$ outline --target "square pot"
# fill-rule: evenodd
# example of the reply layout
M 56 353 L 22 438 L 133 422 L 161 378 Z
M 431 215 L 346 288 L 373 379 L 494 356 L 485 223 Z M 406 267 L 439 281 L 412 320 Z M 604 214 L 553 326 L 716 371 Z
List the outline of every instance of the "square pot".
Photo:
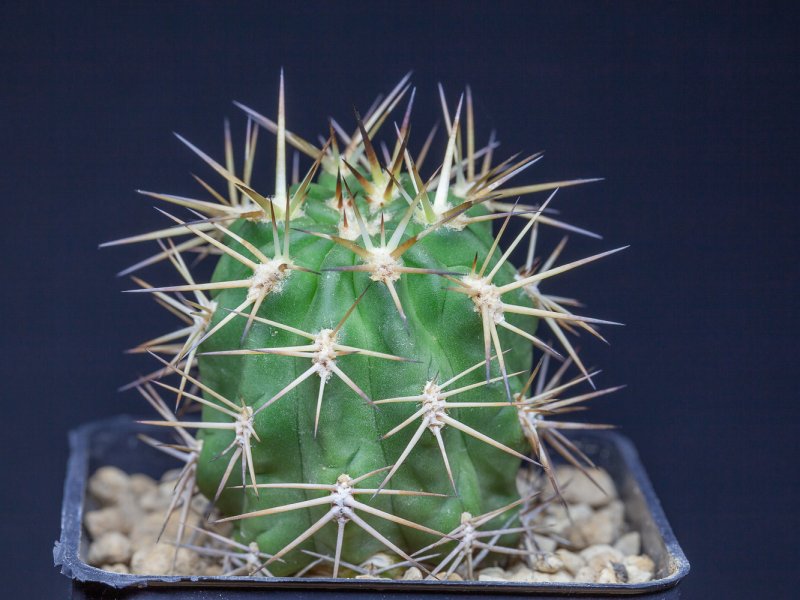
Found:
M 626 519 L 634 530 L 641 532 L 642 550 L 654 560 L 656 567 L 655 579 L 645 583 L 629 584 L 419 581 L 368 580 L 309 578 L 147 576 L 111 573 L 86 564 L 88 536 L 82 524 L 89 475 L 101 466 L 110 465 L 129 473 L 145 473 L 156 478 L 174 466 L 170 458 L 140 441 L 136 434 L 153 431 L 127 415 L 85 424 L 69 434 L 70 453 L 64 490 L 61 536 L 54 549 L 54 561 L 64 575 L 73 579 L 73 598 L 190 599 L 237 599 L 251 598 L 299 599 L 311 596 L 338 597 L 367 594 L 397 598 L 418 598 L 423 591 L 425 598 L 436 599 L 454 598 L 467 592 L 472 598 L 520 595 L 579 595 L 584 598 L 643 594 L 653 598 L 679 598 L 679 591 L 674 587 L 689 572 L 689 564 L 673 534 L 632 443 L 616 432 L 598 431 L 576 433 L 571 439 L 600 467 L 604 468 L 613 479 L 626 509 Z

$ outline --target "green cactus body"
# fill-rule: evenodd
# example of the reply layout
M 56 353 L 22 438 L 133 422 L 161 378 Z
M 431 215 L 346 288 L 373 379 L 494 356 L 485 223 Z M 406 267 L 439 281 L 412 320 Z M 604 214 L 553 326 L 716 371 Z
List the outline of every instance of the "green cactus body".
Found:
M 484 360 L 483 325 L 470 297 L 447 290 L 454 285 L 442 276 L 427 274 L 403 274 L 395 285 L 408 319 L 405 326 L 385 286 L 370 281 L 369 273 L 338 272 L 325 269 L 358 264 L 360 258 L 348 249 L 300 230 L 336 234 L 339 215 L 321 199 L 308 199 L 304 216 L 292 221 L 290 252 L 295 263 L 322 273 L 292 272 L 278 293 L 270 294 L 260 307 L 259 315 L 312 333 L 334 328 L 364 289 L 370 287 L 337 336 L 342 344 L 412 359 L 400 362 L 354 354 L 336 359 L 342 370 L 373 400 L 419 394 L 428 380 L 443 382 Z M 296 482 L 333 483 L 340 474 L 360 475 L 395 463 L 417 428 L 416 423 L 384 441 L 381 437 L 420 409 L 416 402 L 371 406 L 335 375 L 327 381 L 316 438 L 314 424 L 320 377 L 316 373 L 255 417 L 255 430 L 261 441 L 253 444 L 252 454 L 258 483 Z M 457 527 L 462 511 L 480 515 L 517 499 L 515 479 L 521 460 L 446 425 L 441 431 L 459 496 L 453 494 L 436 439 L 426 430 L 390 483 L 390 488 L 443 493 L 450 497 L 376 497 L 370 505 L 443 533 Z M 257 409 L 310 367 L 309 359 L 276 355 L 246 356 L 200 356 L 201 380 L 223 395 Z M 476 257 L 482 262 L 493 242 L 490 223 L 474 223 L 461 230 L 442 228 L 418 242 L 403 258 L 404 265 L 468 274 Z M 238 521 L 238 536 L 245 542 L 256 540 L 263 552 L 276 553 L 312 525 L 329 508 L 325 506 Z M 523 450 L 524 440 L 514 407 L 453 409 L 455 418 L 508 447 Z M 249 489 L 226 489 L 218 504 L 224 514 L 245 513 L 320 497 L 320 493 L 301 490 L 263 490 L 257 495 Z M 203 491 L 212 498 L 228 462 L 211 459 L 232 444 L 232 431 L 206 429 L 197 482 Z M 274 348 L 307 344 L 302 337 L 256 321 L 243 341 L 244 348 Z M 409 553 L 435 540 L 429 534 L 366 516 L 370 524 Z M 358 564 L 382 548 L 379 542 L 354 526 L 345 533 L 342 560 Z M 505 331 L 500 334 L 509 372 L 528 371 L 531 361 L 530 343 Z M 274 253 L 271 223 L 239 221 L 231 229 L 270 256 Z M 246 318 L 236 318 L 200 346 L 204 352 L 239 348 Z M 502 380 L 459 394 L 458 402 L 508 402 Z M 248 269 L 228 256 L 221 258 L 214 275 L 214 282 L 246 279 Z M 237 289 L 217 293 L 218 308 L 211 326 L 243 302 L 247 290 Z M 336 527 L 328 526 L 301 547 L 331 555 L 336 545 Z M 292 573 L 311 559 L 296 551 L 283 562 L 269 565 L 273 573 Z M 387 208 L 386 237 L 390 236 L 407 205 L 402 200 Z M 535 330 L 535 317 L 509 314 L 509 321 L 527 331 Z M 504 263 L 493 281 L 501 285 L 513 281 L 515 269 Z M 457 382 L 460 386 L 485 381 L 485 369 L 481 367 Z M 530 305 L 521 289 L 510 296 L 514 304 Z M 513 392 L 518 392 L 525 380 L 513 375 L 508 379 Z M 334 189 L 323 185 L 313 195 L 333 197 Z M 404 238 L 423 230 L 419 224 L 410 224 Z M 205 408 L 204 419 L 219 420 L 216 410 Z M 242 484 L 238 468 L 228 484 Z M 250 254 L 239 242 L 230 242 L 239 253 Z M 357 200 L 367 215 L 369 210 L 361 197 Z M 370 479 L 375 488 L 382 475 Z M 495 360 L 491 374 L 499 375 Z
M 116 241 L 109 245 L 158 240 L 161 252 L 123 271 L 128 274 L 154 262 L 169 260 L 185 283 L 158 288 L 137 277 L 138 291 L 151 294 L 182 321 L 180 328 L 135 347 L 160 359 L 163 368 L 132 383 L 164 419 L 146 424 L 174 428 L 178 446 L 154 445 L 186 462 L 169 512 L 181 507 L 184 522 L 196 488 L 215 503 L 221 518 L 235 523 L 231 544 L 251 574 L 293 575 L 313 560 L 306 550 L 331 563 L 334 578 L 344 562 L 356 565 L 385 550 L 424 570 L 423 557 L 414 553 L 435 545 L 431 575 L 455 573 L 474 579 L 473 555 L 487 549 L 507 556 L 537 553 L 527 521 L 536 514 L 528 494 L 520 500 L 516 484 L 521 459 L 540 462 L 555 491 L 560 492 L 547 446 L 575 465 L 592 464 L 561 431 L 607 427 L 573 421 L 567 416 L 588 400 L 615 390 L 610 388 L 564 398 L 565 391 L 592 378 L 565 334 L 582 331 L 603 339 L 592 325 L 609 323 L 570 312 L 581 303 L 539 289 L 540 282 L 618 251 L 609 251 L 557 265 L 566 237 L 547 258 L 535 255 L 539 224 L 594 235 L 553 218 L 544 211 L 557 189 L 590 181 L 581 179 L 503 188 L 504 183 L 538 160 L 539 154 L 492 164 L 493 141 L 476 151 L 470 91 L 466 90 L 465 133 L 461 128 L 461 101 L 452 120 L 442 97 L 448 137 L 444 158 L 426 184 L 418 173 L 433 136 L 413 161 L 407 148 L 413 91 L 392 152 L 387 148 L 382 166 L 370 139 L 410 88 L 407 75 L 370 113 L 352 136 L 332 129 L 322 149 L 285 130 L 282 78 L 277 123 L 241 105 L 249 117 L 241 177 L 235 168 L 230 131 L 226 128 L 225 166 L 178 137 L 228 183 L 227 198 L 200 180 L 216 202 L 145 191 L 150 197 L 194 211 L 191 223 L 166 213 L 178 225 Z M 275 194 L 266 198 L 250 186 L 258 128 L 268 129 L 277 135 Z M 222 253 L 210 283 L 196 282 L 183 253 Z M 305 177 L 289 189 L 286 184 L 286 143 L 315 160 Z M 177 393 L 176 402 L 202 404 L 202 421 L 178 417 L 152 385 Z M 507 259 L 527 235 L 529 239 L 526 263 L 518 271 Z M 512 217 L 522 221 L 522 229 L 504 249 L 498 245 Z M 522 206 L 509 198 L 551 191 L 546 201 Z M 534 335 L 540 318 L 564 354 Z M 550 355 L 565 361 L 546 383 Z M 530 377 L 534 346 L 545 352 Z M 475 532 L 484 527 L 483 536 L 504 535 L 487 546 Z M 582 374 L 569 380 L 563 376 L 573 364 Z M 175 544 L 185 543 L 187 529 L 181 525 Z M 177 387 L 157 380 L 178 375 Z M 496 238 L 491 223 L 504 219 Z

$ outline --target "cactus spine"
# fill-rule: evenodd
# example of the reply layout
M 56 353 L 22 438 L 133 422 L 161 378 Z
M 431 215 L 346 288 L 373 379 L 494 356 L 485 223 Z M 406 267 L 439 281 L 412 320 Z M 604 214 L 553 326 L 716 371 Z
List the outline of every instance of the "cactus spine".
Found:
M 190 210 L 185 219 L 166 213 L 172 227 L 112 243 L 158 240 L 161 252 L 125 271 L 169 259 L 184 282 L 157 288 L 136 277 L 137 291 L 149 293 L 186 323 L 184 328 L 138 346 L 161 360 L 161 369 L 134 382 L 163 418 L 150 424 L 176 429 L 193 466 L 174 505 L 187 506 L 186 489 L 198 488 L 217 505 L 222 521 L 234 521 L 236 542 L 258 544 L 264 574 L 282 575 L 298 573 L 317 554 L 332 557 L 334 577 L 342 561 L 358 564 L 379 551 L 390 551 L 428 571 L 414 551 L 458 540 L 456 533 L 507 520 L 502 514 L 521 503 L 515 483 L 521 461 L 539 464 L 553 477 L 545 442 L 575 462 L 582 458 L 559 430 L 579 425 L 546 419 L 609 389 L 565 399 L 561 392 L 592 377 L 565 334 L 581 329 L 599 337 L 595 325 L 608 322 L 573 314 L 573 301 L 541 293 L 538 284 L 617 250 L 556 266 L 563 243 L 540 265 L 535 258 L 535 241 L 540 224 L 575 230 L 545 211 L 557 189 L 589 180 L 576 180 L 507 188 L 506 182 L 538 160 L 540 155 L 493 164 L 494 140 L 476 152 L 471 94 L 468 88 L 451 115 L 441 93 L 447 141 L 440 165 L 426 181 L 419 171 L 431 148 L 431 135 L 414 161 L 408 148 L 413 93 L 406 77 L 347 134 L 332 122 L 328 139 L 319 148 L 286 129 L 282 74 L 276 122 L 242 106 L 248 117 L 243 169 L 237 171 L 227 123 L 224 165 L 178 137 L 225 180 L 227 197 L 200 179 L 211 201 L 145 192 L 154 198 Z M 274 195 L 263 195 L 250 186 L 259 129 L 269 130 L 278 137 Z M 381 162 L 373 140 L 392 110 L 410 95 L 405 114 Z M 530 374 L 534 349 L 565 361 L 556 385 L 532 384 L 543 362 Z M 197 283 L 187 266 L 186 253 L 221 255 L 209 283 Z M 180 419 L 160 400 L 154 384 L 176 395 L 176 404 L 196 403 L 202 406 L 202 420 Z M 314 161 L 302 180 L 296 170 L 287 185 L 286 143 Z M 512 204 L 509 199 L 537 192 L 550 193 L 545 201 L 530 205 Z M 527 264 L 516 270 L 509 257 L 529 239 Z M 536 333 L 542 321 L 560 344 L 557 350 Z M 571 363 L 582 373 L 564 385 L 559 378 Z M 525 223 L 514 237 L 505 232 L 512 217 Z

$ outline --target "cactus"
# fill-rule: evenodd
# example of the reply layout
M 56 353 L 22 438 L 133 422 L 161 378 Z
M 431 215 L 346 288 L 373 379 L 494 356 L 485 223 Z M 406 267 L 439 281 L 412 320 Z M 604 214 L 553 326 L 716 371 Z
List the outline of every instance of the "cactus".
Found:
M 556 266 L 565 239 L 543 263 L 534 255 L 540 225 L 594 235 L 554 219 L 547 207 L 558 189 L 593 180 L 572 180 L 509 188 L 505 183 L 540 159 L 540 153 L 494 164 L 495 138 L 476 150 L 472 96 L 468 87 L 452 113 L 440 88 L 447 138 L 441 162 L 426 180 L 420 175 L 424 161 L 433 153 L 433 131 L 414 160 L 409 149 L 414 93 L 406 77 L 362 118 L 356 113 L 356 129 L 350 136 L 333 120 L 320 147 L 287 130 L 282 73 L 276 122 L 240 104 L 247 116 L 243 168 L 236 169 L 230 127 L 225 123 L 225 158 L 221 163 L 177 136 L 224 180 L 225 195 L 197 176 L 208 200 L 143 191 L 148 196 L 189 212 L 182 218 L 161 209 L 171 226 L 109 244 L 156 241 L 161 251 L 122 273 L 129 274 L 155 262 L 170 261 L 182 283 L 158 288 L 134 275 L 135 284 L 183 321 L 179 330 L 140 344 L 134 352 L 148 352 L 161 362 L 158 370 L 132 382 L 162 417 L 148 424 L 175 429 L 181 441 L 167 449 L 186 463 L 171 510 L 187 510 L 195 485 L 214 503 L 222 521 L 235 522 L 233 545 L 249 553 L 252 572 L 275 575 L 296 574 L 315 558 L 329 557 L 336 577 L 342 564 L 358 564 L 380 551 L 389 551 L 429 572 L 420 553 L 447 550 L 438 558 L 471 563 L 475 528 L 505 525 L 504 536 L 482 547 L 508 555 L 519 529 L 508 526 L 508 511 L 525 503 L 515 484 L 521 462 L 542 466 L 558 491 L 546 444 L 577 465 L 588 461 L 560 430 L 604 426 L 548 420 L 610 390 L 597 390 L 567 399 L 561 393 L 595 376 L 583 365 L 567 335 L 582 330 L 600 338 L 596 325 L 610 323 L 572 313 L 575 301 L 541 292 L 538 286 L 554 276 L 610 255 L 614 250 Z M 273 195 L 263 195 L 251 183 L 258 137 L 263 128 L 278 137 Z M 407 108 L 380 160 L 375 139 L 394 109 L 408 97 Z M 209 283 L 195 281 L 188 256 L 219 257 Z M 313 161 L 301 179 L 296 153 L 290 185 L 287 179 L 287 143 Z M 547 386 L 543 382 L 550 356 L 565 362 Z M 512 252 L 527 246 L 527 261 L 519 270 L 510 264 Z M 177 416 L 188 403 L 202 407 L 201 420 Z M 548 193 L 546 200 L 522 205 L 515 197 Z M 159 396 L 157 387 L 176 395 L 174 412 Z M 582 373 L 565 384 L 560 379 L 571 364 Z M 452 571 L 457 563 L 444 561 L 432 573 Z M 507 231 L 512 220 L 523 225 L 513 236 Z M 535 351 L 544 357 L 530 374 Z M 557 348 L 544 339 L 543 330 L 558 342 Z

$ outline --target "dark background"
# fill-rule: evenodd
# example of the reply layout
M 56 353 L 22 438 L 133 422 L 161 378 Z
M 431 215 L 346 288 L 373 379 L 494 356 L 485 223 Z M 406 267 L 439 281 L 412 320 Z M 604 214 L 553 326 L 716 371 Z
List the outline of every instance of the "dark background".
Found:
M 213 155 L 221 156 L 222 118 L 229 115 L 239 142 L 245 120 L 231 102 L 236 99 L 274 116 L 279 67 L 286 69 L 289 127 L 312 139 L 324 130 L 328 114 L 349 125 L 353 103 L 365 110 L 376 93 L 388 90 L 410 68 L 417 88 L 415 149 L 438 115 L 435 83 L 442 81 L 452 104 L 465 83 L 473 85 L 481 140 L 495 127 L 502 141 L 501 155 L 546 149 L 546 158 L 523 175 L 524 182 L 602 175 L 604 182 L 562 191 L 556 204 L 570 221 L 605 234 L 603 242 L 571 237 L 570 258 L 630 243 L 630 250 L 564 278 L 562 287 L 588 301 L 590 315 L 625 321 L 627 327 L 606 331 L 614 347 L 584 342 L 590 361 L 603 367 L 602 384 L 628 383 L 627 389 L 594 405 L 596 419 L 615 422 L 635 441 L 693 570 L 682 586 L 684 598 L 787 596 L 796 588 L 798 513 L 796 358 L 797 308 L 798 17 L 791 3 L 619 3 L 573 2 L 557 9 L 545 3 L 371 3 L 356 9 L 304 2 L 301 7 L 232 3 L 18 3 L 0 8 L 0 198 L 2 202 L 2 377 L 4 478 L 0 519 L 10 580 L 2 585 L 7 597 L 64 597 L 67 583 L 51 566 L 50 548 L 57 537 L 68 430 L 85 421 L 122 412 L 145 412 L 137 396 L 114 391 L 145 367 L 120 351 L 161 331 L 170 322 L 148 299 L 118 293 L 130 285 L 114 273 L 146 254 L 143 247 L 97 251 L 97 243 L 163 224 L 136 188 L 190 195 L 198 191 L 188 172 L 210 172 L 170 135 L 177 130 Z M 270 186 L 274 137 L 262 132 L 257 183 Z

